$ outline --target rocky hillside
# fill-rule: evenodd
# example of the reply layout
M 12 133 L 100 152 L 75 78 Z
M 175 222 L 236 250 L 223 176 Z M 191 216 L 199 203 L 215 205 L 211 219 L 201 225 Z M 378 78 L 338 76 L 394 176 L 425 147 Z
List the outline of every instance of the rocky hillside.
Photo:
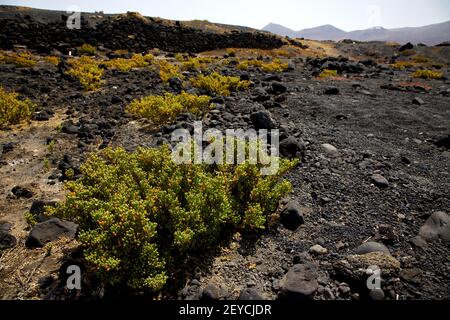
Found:
M 15 11 L 15 7 L 0 6 L 0 27 L 2 31 L 0 38 L 0 47 L 4 49 L 10 49 L 15 45 L 23 45 L 42 53 L 49 53 L 52 48 L 67 53 L 72 48 L 86 43 L 111 49 L 129 48 L 136 51 L 144 51 L 155 48 L 171 52 L 197 52 L 230 47 L 270 49 L 282 46 L 283 42 L 279 37 L 252 29 L 222 25 L 215 25 L 208 22 L 178 22 L 144 17 L 136 13 L 129 13 L 121 15 L 105 15 L 101 13 L 82 13 L 81 18 L 81 29 L 68 29 L 66 23 L 68 16 L 65 12 L 32 9 L 24 8 Z

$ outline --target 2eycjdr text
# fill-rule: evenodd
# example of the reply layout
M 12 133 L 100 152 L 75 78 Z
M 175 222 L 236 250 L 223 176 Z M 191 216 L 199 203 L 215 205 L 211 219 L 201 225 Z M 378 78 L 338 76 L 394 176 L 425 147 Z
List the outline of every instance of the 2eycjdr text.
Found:
M 204 316 L 208 318 L 214 315 L 225 315 L 223 316 L 243 315 L 252 317 L 259 316 L 272 315 L 272 310 L 270 305 L 232 305 L 234 304 L 219 306 L 193 306 L 188 304 L 179 308 L 179 315 L 194 316 L 192 315 L 200 316 Z

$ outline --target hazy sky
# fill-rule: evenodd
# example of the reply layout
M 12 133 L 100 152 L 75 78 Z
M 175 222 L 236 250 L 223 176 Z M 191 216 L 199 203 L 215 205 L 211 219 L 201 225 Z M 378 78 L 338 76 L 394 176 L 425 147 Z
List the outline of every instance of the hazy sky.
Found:
M 145 1 L 127 0 L 34 0 L 26 1 L 0 0 L 0 4 L 21 5 L 39 8 L 65 10 L 71 5 L 76 5 L 83 11 L 103 11 L 107 13 L 120 13 L 128 11 L 137 11 L 145 15 L 180 20 L 204 19 L 214 22 L 248 26 L 260 29 L 270 22 L 278 23 L 295 30 L 329 24 L 348 31 L 376 26 L 391 28 L 410 26 L 419 26 L 442 22 L 450 20 L 450 0 L 444 0 L 149 0 Z

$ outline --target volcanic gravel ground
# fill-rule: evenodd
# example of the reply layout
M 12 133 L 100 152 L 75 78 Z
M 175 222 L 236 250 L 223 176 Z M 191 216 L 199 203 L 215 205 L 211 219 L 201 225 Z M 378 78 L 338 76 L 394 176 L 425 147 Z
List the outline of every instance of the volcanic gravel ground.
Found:
M 429 217 L 436 211 L 450 212 L 450 154 L 448 147 L 450 116 L 449 82 L 438 80 L 422 80 L 412 83 L 408 72 L 391 70 L 383 66 L 362 67 L 361 72 L 337 78 L 319 79 L 312 77 L 315 68 L 301 59 L 294 59 L 291 64 L 295 69 L 274 76 L 258 71 L 239 71 L 232 67 L 222 67 L 222 74 L 248 75 L 255 85 L 250 90 L 215 99 L 217 108 L 203 119 L 204 128 L 213 127 L 223 130 L 232 128 L 253 129 L 251 114 L 261 111 L 268 112 L 285 137 L 293 137 L 301 146 L 301 164 L 286 175 L 293 185 L 293 191 L 284 203 L 294 199 L 306 222 L 296 231 L 290 231 L 276 220 L 261 236 L 236 234 L 217 250 L 191 258 L 189 267 L 165 294 L 165 298 L 196 299 L 215 292 L 220 298 L 237 298 L 243 289 L 253 288 L 264 298 L 278 298 L 281 279 L 294 264 L 314 262 L 317 267 L 315 274 L 318 280 L 316 299 L 346 299 L 357 298 L 364 294 L 352 281 L 352 275 L 345 277 L 339 272 L 339 263 L 364 242 L 384 243 L 401 266 L 401 271 L 392 277 L 384 278 L 383 289 L 387 299 L 450 299 L 450 264 L 449 243 L 440 240 L 428 243 L 423 249 L 410 243 Z M 35 199 L 63 199 L 62 169 L 77 168 L 90 152 L 109 146 L 122 146 L 131 151 L 138 146 L 157 146 L 170 140 L 170 133 L 177 128 L 192 128 L 194 117 L 188 114 L 182 115 L 175 124 L 156 129 L 148 121 L 133 119 L 124 112 L 125 106 L 133 99 L 172 90 L 149 70 L 132 70 L 128 75 L 107 70 L 103 88 L 98 92 L 84 93 L 77 83 L 60 74 L 56 68 L 38 67 L 31 70 L 2 65 L 0 69 L 0 85 L 29 97 L 39 105 L 40 120 L 0 132 L 0 146 L 12 142 L 12 150 L 3 147 L 0 166 L 0 219 L 13 225 L 11 234 L 17 238 L 17 255 L 28 257 L 23 245 L 27 232 L 24 216 Z M 19 268 L 20 263 L 2 269 L 4 281 L 0 296 L 13 298 L 35 296 L 57 299 L 61 294 L 44 286 L 17 286 L 10 268 Z M 57 267 L 44 263 L 29 277 L 30 283 L 57 273 Z M 14 186 L 21 186 L 34 193 L 30 199 L 17 198 L 10 193 Z M 281 84 L 287 91 L 276 95 L 270 89 L 274 83 Z M 378 185 L 372 180 L 374 173 L 383 176 L 388 183 Z M 53 151 L 48 152 L 46 144 L 53 139 L 57 142 Z M 82 293 L 86 296 L 103 297 L 97 290 Z M 50 164 L 50 172 L 44 171 L 44 157 Z M 310 247 L 317 245 L 327 249 L 320 253 Z M 417 96 L 424 100 L 422 105 L 412 103 Z M 390 90 L 380 88 L 391 84 Z M 330 144 L 337 149 L 327 147 L 322 144 Z M 339 94 L 324 94 L 329 91 Z

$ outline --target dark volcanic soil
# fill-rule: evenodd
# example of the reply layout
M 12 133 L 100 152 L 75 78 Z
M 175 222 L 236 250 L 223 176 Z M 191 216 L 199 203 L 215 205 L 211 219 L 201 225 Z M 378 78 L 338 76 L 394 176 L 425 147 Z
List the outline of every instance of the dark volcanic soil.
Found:
M 450 82 L 443 80 L 421 80 L 412 82 L 408 71 L 394 71 L 382 65 L 365 66 L 358 64 L 359 70 L 336 78 L 318 79 L 312 76 L 315 70 L 305 59 L 291 59 L 293 70 L 273 76 L 260 71 L 239 71 L 232 67 L 222 67 L 222 73 L 241 76 L 245 73 L 255 85 L 247 92 L 234 93 L 229 97 L 217 99 L 217 108 L 204 119 L 204 127 L 252 129 L 250 115 L 257 111 L 268 111 L 285 136 L 293 137 L 305 147 L 301 157 L 301 164 L 286 176 L 295 187 L 287 200 L 296 200 L 306 222 L 298 231 L 290 231 L 277 222 L 259 237 L 236 234 L 233 239 L 215 252 L 191 259 L 190 268 L 181 272 L 183 281 L 167 292 L 165 298 L 198 299 L 207 285 L 222 287 L 222 298 L 237 298 L 243 289 L 255 288 L 263 298 L 276 299 L 280 290 L 280 280 L 295 263 L 316 262 L 318 282 L 316 299 L 359 299 L 365 294 L 355 283 L 356 275 L 343 272 L 341 265 L 362 243 L 374 241 L 385 244 L 401 267 L 395 274 L 384 278 L 383 289 L 387 299 L 450 299 L 450 245 L 442 240 L 428 241 L 428 246 L 418 247 L 410 241 L 435 211 L 450 212 L 450 157 L 448 137 L 450 130 Z M 124 108 L 132 99 L 172 90 L 148 70 L 134 70 L 127 74 L 107 71 L 103 88 L 99 92 L 85 93 L 73 82 L 60 74 L 56 67 L 40 65 L 31 70 L 0 64 L 0 85 L 30 98 L 41 106 L 37 114 L 46 115 L 41 120 L 0 132 L 0 145 L 4 145 L 0 165 L 0 219 L 13 225 L 10 233 L 18 239 L 16 247 L 5 252 L 0 259 L 0 298 L 59 298 L 61 293 L 53 288 L 62 257 L 69 254 L 61 249 L 74 248 L 74 242 L 64 242 L 47 255 L 44 249 L 25 249 L 24 244 L 28 231 L 24 216 L 35 199 L 63 199 L 61 169 L 76 168 L 91 152 L 107 146 L 124 146 L 128 151 L 140 146 L 157 146 L 170 139 L 170 132 L 179 127 L 191 127 L 194 120 L 191 116 L 183 116 L 175 124 L 156 131 L 148 122 L 131 118 L 124 113 Z M 10 192 L 17 185 L 32 191 L 33 195 L 28 199 L 14 197 Z M 288 91 L 276 96 L 270 89 L 273 83 L 281 83 Z M 82 295 L 96 298 L 104 296 L 97 288 L 90 288 Z M 374 182 L 374 174 L 382 175 L 387 181 Z M 331 87 L 337 88 L 338 94 L 325 94 Z M 57 142 L 51 151 L 46 144 L 52 140 Z M 416 97 L 423 100 L 423 104 L 412 103 Z M 45 158 L 49 162 L 50 170 L 45 169 Z M 448 76 L 448 66 L 441 70 Z M 320 250 L 309 248 L 320 244 Z

